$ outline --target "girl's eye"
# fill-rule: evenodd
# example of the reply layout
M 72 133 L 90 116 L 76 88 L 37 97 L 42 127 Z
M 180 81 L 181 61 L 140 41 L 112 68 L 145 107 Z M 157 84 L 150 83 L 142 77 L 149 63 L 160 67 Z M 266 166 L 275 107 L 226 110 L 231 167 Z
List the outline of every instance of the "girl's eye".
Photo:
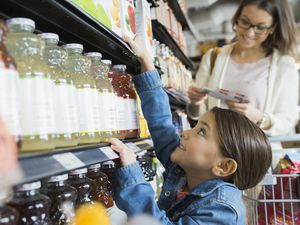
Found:
M 204 128 L 200 128 L 198 132 L 199 135 L 204 137 L 206 134 L 206 130 Z

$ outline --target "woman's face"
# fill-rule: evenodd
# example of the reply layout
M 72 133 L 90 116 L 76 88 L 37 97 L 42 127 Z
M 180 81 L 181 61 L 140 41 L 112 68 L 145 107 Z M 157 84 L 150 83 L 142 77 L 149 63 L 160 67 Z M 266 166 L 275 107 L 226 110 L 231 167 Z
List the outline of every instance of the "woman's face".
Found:
M 273 18 L 269 13 L 264 10 L 260 9 L 255 5 L 249 5 L 244 7 L 238 20 L 236 24 L 236 34 L 239 46 L 243 48 L 256 48 L 260 47 L 263 42 L 265 41 L 272 31 L 273 22 Z

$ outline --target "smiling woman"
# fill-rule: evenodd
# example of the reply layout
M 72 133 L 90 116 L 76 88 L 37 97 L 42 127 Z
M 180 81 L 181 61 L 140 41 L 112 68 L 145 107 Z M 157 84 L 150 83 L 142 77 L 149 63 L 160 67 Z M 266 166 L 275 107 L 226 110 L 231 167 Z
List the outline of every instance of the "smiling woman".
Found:
M 298 85 L 298 74 L 293 56 L 293 50 L 295 50 L 296 38 L 296 26 L 293 14 L 290 8 L 287 0 L 242 0 L 232 20 L 233 29 L 236 34 L 233 43 L 220 48 L 212 71 L 211 68 L 211 57 L 213 50 L 209 51 L 202 57 L 202 61 L 199 69 L 196 75 L 196 85 L 189 88 L 188 94 L 191 102 L 187 107 L 188 114 L 193 119 L 198 119 L 200 114 L 216 106 L 224 108 L 228 108 L 238 112 L 246 116 L 255 123 L 269 135 L 275 135 L 286 134 L 294 131 L 295 125 L 298 119 L 298 113 L 297 109 L 299 88 Z M 213 90 L 220 88 L 245 95 L 249 98 L 249 103 L 226 101 L 222 101 L 206 95 L 202 90 L 203 87 L 207 87 Z

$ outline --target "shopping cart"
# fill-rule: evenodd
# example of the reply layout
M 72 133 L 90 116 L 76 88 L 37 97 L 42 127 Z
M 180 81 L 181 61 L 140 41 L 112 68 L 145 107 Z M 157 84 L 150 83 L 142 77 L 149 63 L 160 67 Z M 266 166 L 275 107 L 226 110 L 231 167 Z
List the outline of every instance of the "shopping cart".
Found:
M 300 173 L 292 173 L 290 174 L 267 174 L 261 183 L 254 188 L 247 190 L 243 192 L 244 201 L 247 211 L 247 225 L 300 225 Z M 287 153 L 300 153 L 300 149 L 283 149 L 274 151 L 273 152 L 274 159 L 277 154 L 285 155 Z

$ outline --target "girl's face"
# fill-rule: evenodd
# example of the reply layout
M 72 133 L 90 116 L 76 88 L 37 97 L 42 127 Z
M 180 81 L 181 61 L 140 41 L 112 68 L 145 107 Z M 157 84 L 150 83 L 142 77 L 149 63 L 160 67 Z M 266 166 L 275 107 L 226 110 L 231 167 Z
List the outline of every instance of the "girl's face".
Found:
M 239 18 L 236 23 L 236 34 L 239 46 L 243 48 L 257 48 L 261 46 L 261 45 L 268 37 L 273 30 L 273 18 L 269 13 L 264 10 L 260 9 L 255 5 L 249 5 L 244 7 Z
M 219 142 L 217 133 L 215 120 L 214 116 L 212 112 L 207 112 L 200 118 L 196 126 L 192 129 L 184 132 L 181 140 L 180 144 L 172 154 L 171 156 L 171 160 L 176 163 L 184 169 L 186 173 L 196 171 L 200 174 L 205 175 L 207 179 L 214 177 L 212 172 L 212 168 L 218 164 L 224 157 L 221 153 L 219 147 Z

